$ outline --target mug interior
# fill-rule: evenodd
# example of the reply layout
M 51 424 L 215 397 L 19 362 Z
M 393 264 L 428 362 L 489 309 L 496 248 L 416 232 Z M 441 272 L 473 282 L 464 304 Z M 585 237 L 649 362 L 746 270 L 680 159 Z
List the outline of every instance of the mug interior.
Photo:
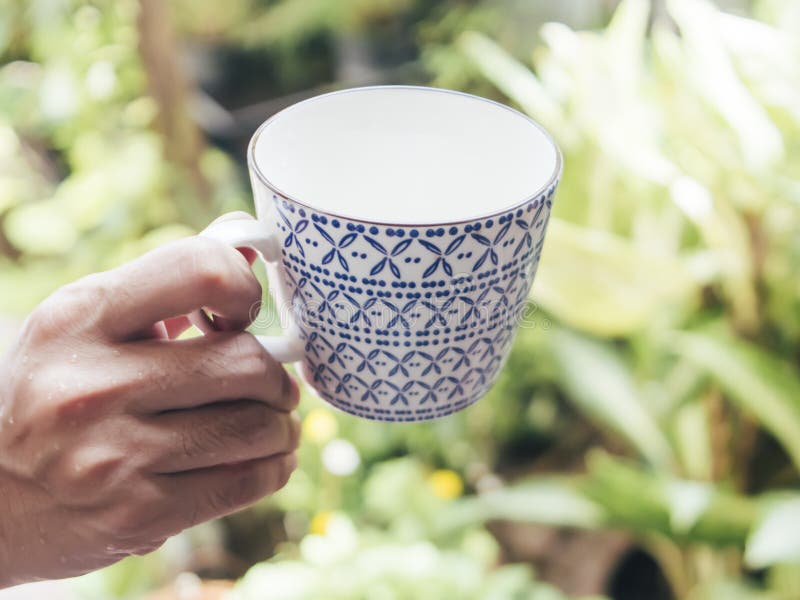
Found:
M 381 224 L 420 225 L 458 222 L 483 217 L 518 206 L 546 189 L 557 178 L 561 160 L 556 146 L 547 133 L 531 119 L 503 105 L 471 95 L 432 88 L 389 86 L 346 90 L 306 100 L 275 115 L 258 130 L 251 144 L 249 161 L 257 176 L 269 187 L 284 196 L 315 210 L 351 219 Z

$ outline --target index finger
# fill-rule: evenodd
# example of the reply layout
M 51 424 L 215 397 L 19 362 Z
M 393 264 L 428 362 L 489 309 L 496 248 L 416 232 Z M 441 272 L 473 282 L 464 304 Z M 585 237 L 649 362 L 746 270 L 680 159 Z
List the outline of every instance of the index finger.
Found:
M 106 273 L 113 299 L 99 318 L 101 328 L 112 338 L 122 340 L 136 337 L 140 332 L 149 330 L 157 322 L 189 313 L 202 307 L 220 316 L 237 328 L 243 328 L 251 322 L 261 299 L 261 288 L 245 257 L 235 249 L 219 241 L 202 237 L 193 237 L 177 241 L 154 250 L 131 262 Z

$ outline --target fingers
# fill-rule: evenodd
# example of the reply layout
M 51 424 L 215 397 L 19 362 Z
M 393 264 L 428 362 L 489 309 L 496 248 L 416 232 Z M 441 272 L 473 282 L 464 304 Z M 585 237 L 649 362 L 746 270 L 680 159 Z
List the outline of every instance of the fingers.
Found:
M 187 314 L 198 308 L 204 307 L 225 318 L 227 323 L 240 329 L 249 324 L 261 299 L 261 287 L 251 270 L 247 261 L 238 251 L 219 241 L 201 237 L 194 237 L 181 240 L 157 249 L 132 262 L 104 274 L 110 281 L 112 300 L 99 317 L 99 326 L 112 338 L 122 340 L 141 337 L 151 333 L 153 325 L 163 320 Z
M 142 447 L 161 446 L 153 450 L 158 457 L 150 467 L 157 474 L 175 473 L 269 457 L 275 455 L 293 452 L 298 446 L 300 434 L 300 424 L 296 415 L 276 410 L 257 402 L 241 400 L 210 405 L 190 410 L 170 412 L 147 419 L 145 430 L 139 434 Z
M 231 465 L 218 466 L 200 470 L 160 476 L 160 486 L 167 497 L 174 498 L 172 505 L 176 508 L 169 517 L 171 521 L 169 527 L 174 533 L 208 520 L 229 514 L 247 506 L 267 495 L 275 492 L 284 486 L 297 465 L 296 454 L 288 453 Z
M 176 339 L 193 324 L 185 314 L 175 317 L 167 318 L 132 336 L 136 339 L 156 338 L 163 339 Z M 218 316 L 213 322 L 209 318 L 210 329 L 223 330 L 227 331 L 239 329 L 242 324 L 235 321 L 230 321 Z M 241 211 L 236 211 L 222 215 L 212 222 L 209 227 L 218 223 L 235 220 L 252 220 L 253 216 Z M 238 250 L 251 265 L 257 256 L 253 248 L 239 248 Z M 202 312 L 200 308 L 195 312 Z
M 115 547 L 126 550 L 139 547 L 145 548 L 160 544 L 161 540 L 202 522 L 231 513 L 252 503 L 284 486 L 297 465 L 296 454 L 291 452 L 229 465 L 223 465 L 173 474 L 154 474 L 137 481 L 135 485 L 124 490 L 124 496 L 107 506 L 93 511 L 92 518 L 85 520 L 87 526 L 100 535 L 112 540 Z
M 236 322 L 219 315 L 213 315 L 213 319 L 208 317 L 201 309 L 195 312 L 195 318 L 203 318 L 210 330 L 227 331 L 235 330 L 239 327 Z M 207 230 L 217 224 L 224 222 L 239 220 L 253 220 L 252 216 L 242 211 L 234 211 L 223 215 L 214 220 L 206 229 Z M 253 248 L 247 247 L 237 247 L 237 249 L 251 266 L 253 264 L 257 256 L 256 252 Z M 201 328 L 201 331 L 207 331 Z
M 240 332 L 220 332 L 201 337 L 175 341 L 145 340 L 125 344 L 124 365 L 125 377 L 134 383 L 123 400 L 128 411 L 139 414 L 148 414 L 192 408 L 219 401 L 245 398 L 258 401 L 284 412 L 292 411 L 300 401 L 298 389 L 282 366 L 272 358 L 251 334 Z

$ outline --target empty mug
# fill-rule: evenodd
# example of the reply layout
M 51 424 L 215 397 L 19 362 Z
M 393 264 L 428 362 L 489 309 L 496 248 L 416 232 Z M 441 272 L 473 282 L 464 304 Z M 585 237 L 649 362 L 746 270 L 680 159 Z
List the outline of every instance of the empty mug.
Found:
M 469 406 L 489 390 L 506 361 L 537 268 L 554 194 L 562 170 L 561 154 L 552 139 L 536 122 L 507 106 L 471 95 L 438 89 L 406 86 L 383 86 L 345 90 L 305 100 L 271 117 L 255 133 L 247 152 L 258 220 L 221 222 L 203 233 L 236 246 L 253 246 L 267 263 L 271 291 L 286 325 L 283 338 L 258 337 L 267 350 L 281 362 L 298 362 L 303 380 L 331 405 L 356 416 L 385 421 L 419 421 L 444 416 Z

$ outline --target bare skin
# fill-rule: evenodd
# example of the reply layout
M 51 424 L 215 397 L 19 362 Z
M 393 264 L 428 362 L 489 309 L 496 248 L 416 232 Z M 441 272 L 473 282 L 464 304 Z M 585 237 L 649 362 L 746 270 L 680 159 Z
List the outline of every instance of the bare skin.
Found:
M 297 385 L 245 329 L 262 294 L 249 266 L 247 256 L 216 241 L 194 237 L 160 248 L 120 268 L 86 277 L 57 291 L 34 311 L 0 367 L 0 588 L 36 580 L 75 576 L 113 563 L 128 555 L 148 553 L 185 528 L 237 510 L 284 486 L 295 467 L 300 425 L 292 412 L 300 399 Z M 173 339 L 190 325 L 186 315 L 202 307 L 214 313 L 219 332 L 193 339 Z

